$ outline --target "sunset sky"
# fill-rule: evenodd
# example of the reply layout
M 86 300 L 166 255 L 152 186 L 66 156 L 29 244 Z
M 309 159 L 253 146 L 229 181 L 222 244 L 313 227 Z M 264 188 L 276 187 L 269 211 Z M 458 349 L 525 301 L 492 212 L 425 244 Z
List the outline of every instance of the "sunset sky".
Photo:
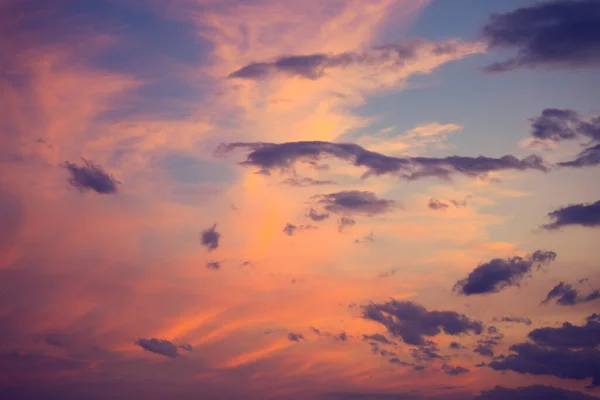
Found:
M 363 400 L 588 400 L 600 398 L 600 76 L 600 0 L 0 0 L 0 399 Z

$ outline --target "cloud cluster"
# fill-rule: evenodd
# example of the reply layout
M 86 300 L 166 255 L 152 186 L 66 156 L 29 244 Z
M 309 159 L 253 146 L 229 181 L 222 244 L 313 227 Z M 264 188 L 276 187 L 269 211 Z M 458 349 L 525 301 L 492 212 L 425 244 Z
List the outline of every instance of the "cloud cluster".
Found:
M 582 326 L 576 326 L 565 322 L 562 327 L 555 328 L 549 327 L 536 329 L 530 332 L 528 336 L 532 341 L 513 345 L 509 348 L 513 353 L 503 358 L 498 358 L 489 364 L 492 369 L 504 371 L 511 370 L 520 373 L 536 375 L 550 375 L 565 379 L 574 379 L 579 380 L 592 379 L 591 386 L 600 386 L 600 351 L 597 347 L 600 343 L 600 316 L 594 314 L 587 318 L 586 324 Z
M 530 68 L 537 67 L 572 69 L 585 67 L 594 68 L 600 67 L 600 27 L 597 22 L 600 18 L 600 3 L 595 0 L 580 0 L 564 1 L 555 0 L 538 3 L 503 14 L 493 14 L 483 27 L 483 36 L 491 49 L 516 49 L 517 55 L 504 61 L 492 64 L 485 69 L 489 72 L 502 72 L 524 67 Z
M 583 303 L 585 303 L 600 299 L 600 289 L 595 289 L 586 295 L 582 295 L 578 290 L 571 285 L 564 282 L 561 282 L 554 287 L 553 287 L 541 303 L 542 304 L 548 304 L 552 299 L 556 298 L 556 303 L 563 306 L 571 306 Z
M 471 332 L 477 334 L 482 332 L 483 326 L 480 321 L 472 320 L 464 315 L 451 311 L 429 311 L 422 306 L 408 301 L 397 301 L 393 299 L 384 303 L 372 303 L 363 307 L 363 317 L 381 324 L 394 336 L 401 337 L 406 344 L 422 346 L 427 343 L 425 337 L 433 337 L 443 332 L 449 335 L 457 335 Z
M 459 281 L 454 286 L 453 291 L 466 296 L 492 293 L 496 293 L 508 287 L 518 285 L 523 278 L 532 271 L 534 265 L 539 269 L 544 265 L 553 261 L 556 257 L 556 253 L 549 251 L 544 251 L 538 250 L 528 257 L 524 258 L 518 256 L 506 259 L 497 258 L 482 264 L 475 268 L 466 278 Z
M 300 162 L 318 165 L 319 161 L 326 157 L 332 157 L 349 163 L 354 166 L 366 168 L 363 178 L 388 174 L 394 175 L 406 180 L 414 180 L 431 177 L 435 177 L 448 180 L 454 174 L 459 174 L 471 177 L 480 177 L 490 172 L 506 170 L 537 170 L 547 172 L 548 168 L 541 157 L 533 155 L 520 159 L 511 155 L 495 158 L 481 156 L 475 157 L 451 156 L 439 158 L 427 157 L 394 157 L 367 150 L 358 145 L 350 143 L 336 143 L 320 141 L 303 141 L 301 142 L 288 142 L 279 144 L 258 142 L 250 143 L 239 142 L 219 145 L 215 155 L 225 155 L 237 149 L 245 149 L 249 151 L 245 160 L 240 165 L 257 167 L 260 173 L 269 174 L 274 171 L 293 171 L 295 163 Z
M 313 229 L 317 229 L 317 227 L 312 225 L 299 225 L 299 226 L 289 223 L 287 223 L 282 232 L 288 236 L 293 236 L 296 232 L 300 231 Z
M 565 226 L 574 225 L 578 225 L 586 227 L 595 227 L 600 226 L 600 200 L 593 203 L 572 204 L 555 210 L 549 213 L 548 216 L 552 222 L 542 226 L 544 229 L 551 230 L 558 229 Z
M 83 165 L 79 167 L 76 163 L 65 162 L 64 166 L 69 172 L 71 176 L 68 181 L 70 184 L 82 192 L 92 190 L 100 194 L 112 194 L 117 192 L 117 186 L 120 182 L 116 180 L 113 176 L 104 171 L 103 168 L 95 164 L 89 160 L 83 159 Z

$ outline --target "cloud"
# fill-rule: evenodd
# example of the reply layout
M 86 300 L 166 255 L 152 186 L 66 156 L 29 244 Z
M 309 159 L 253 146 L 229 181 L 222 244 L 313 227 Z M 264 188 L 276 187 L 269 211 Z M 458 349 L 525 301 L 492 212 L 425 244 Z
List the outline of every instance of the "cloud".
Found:
M 327 194 L 314 196 L 324 207 L 327 211 L 339 214 L 362 214 L 370 216 L 386 213 L 394 209 L 396 202 L 392 200 L 380 199 L 372 192 L 364 191 L 351 190 Z
M 591 166 L 595 166 L 600 164 L 600 144 L 589 148 L 582 151 L 575 159 L 571 161 L 561 162 L 556 165 L 564 167 L 575 167 L 575 168 Z
M 600 400 L 600 398 L 582 393 L 583 392 L 567 390 L 550 386 L 536 385 L 513 388 L 507 388 L 500 386 L 496 386 L 495 388 L 483 391 L 472 400 L 504 400 L 508 399 L 517 400 L 592 400 Z
M 574 204 L 554 210 L 547 214 L 552 223 L 541 226 L 545 229 L 550 230 L 558 229 L 565 226 L 572 225 L 578 225 L 586 227 L 595 227 L 600 226 L 600 200 L 594 203 L 580 204 Z
M 449 335 L 457 335 L 471 332 L 479 335 L 483 329 L 482 323 L 452 311 L 429 311 L 422 306 L 408 301 L 397 301 L 393 299 L 385 303 L 372 303 L 363 307 L 363 317 L 381 324 L 386 327 L 391 334 L 402 338 L 405 343 L 413 345 L 426 345 L 425 337 L 433 337 L 443 332 Z
M 288 55 L 264 62 L 256 62 L 245 65 L 229 74 L 229 79 L 263 80 L 280 74 L 314 80 L 321 78 L 330 70 L 356 67 L 397 69 L 404 66 L 408 62 L 424 56 L 453 56 L 463 55 L 468 44 L 455 41 L 439 42 L 431 42 L 415 39 L 402 42 L 375 47 L 365 52 L 322 53 L 301 55 Z
M 495 322 L 499 322 L 518 323 L 522 323 L 526 325 L 531 325 L 532 323 L 531 319 L 530 318 L 522 317 L 518 317 L 506 316 L 504 317 L 496 318 L 496 317 L 492 320 Z
M 460 343 L 454 341 L 450 343 L 449 346 L 450 349 L 462 349 L 465 347 L 460 344 Z
M 283 230 L 284 233 L 289 236 L 292 236 L 298 231 L 308 230 L 313 229 L 317 229 L 317 227 L 312 225 L 303 225 L 297 226 L 290 223 L 287 223 Z
M 342 216 L 338 221 L 338 230 L 339 232 L 343 232 L 346 228 L 352 227 L 357 222 L 353 219 L 345 216 Z
M 218 248 L 221 235 L 220 233 L 216 231 L 217 224 L 215 223 L 213 226 L 205 230 L 201 234 L 201 243 L 206 247 L 209 252 L 214 250 Z
M 600 350 L 587 348 L 582 350 L 573 350 L 565 348 L 550 348 L 531 343 L 521 343 L 510 346 L 510 350 L 514 353 L 503 358 L 492 361 L 489 365 L 492 369 L 502 371 L 511 370 L 522 374 L 541 375 L 550 375 L 565 379 L 585 380 L 592 377 L 592 386 L 596 386 L 600 385 Z
M 477 267 L 464 279 L 457 282 L 452 290 L 463 295 L 474 295 L 481 294 L 496 293 L 508 287 L 518 285 L 521 280 L 536 266 L 540 269 L 543 265 L 552 262 L 556 257 L 556 253 L 549 251 L 544 251 L 538 250 L 530 256 L 526 258 L 518 257 L 503 259 L 496 258 L 486 263 L 481 264 Z
M 577 289 L 573 288 L 572 285 L 563 282 L 561 282 L 554 287 L 553 287 L 541 303 L 542 304 L 548 304 L 552 299 L 557 298 L 556 303 L 563 306 L 572 306 L 578 304 L 589 302 L 600 299 L 600 289 L 596 289 L 587 295 L 582 296 Z
M 176 345 L 171 342 L 167 340 L 163 340 L 155 338 L 147 339 L 141 338 L 137 340 L 136 339 L 135 344 L 147 351 L 157 354 L 166 356 L 171 358 L 175 358 L 179 356 L 178 349 Z
M 430 209 L 437 210 L 441 210 L 445 209 L 449 207 L 448 204 L 446 204 L 437 199 L 433 198 L 430 198 L 429 201 L 428 206 Z
M 319 222 L 329 218 L 329 213 L 324 213 L 326 212 L 321 213 L 316 210 L 312 208 L 311 208 L 308 215 L 307 216 L 311 219 L 316 222 Z
M 587 319 L 586 324 L 582 326 L 578 326 L 565 322 L 562 326 L 557 328 L 549 327 L 535 329 L 528 334 L 528 337 L 538 345 L 560 348 L 593 348 L 600 345 L 600 321 L 592 316 Z
M 178 346 L 180 347 L 179 348 L 189 352 L 193 351 L 193 346 L 190 344 L 182 344 Z
M 600 18 L 600 4 L 595 0 L 575 0 L 571 1 L 552 1 L 542 2 L 503 14 L 493 14 L 483 27 L 483 36 L 491 49 L 516 49 L 517 55 L 504 61 L 495 63 L 485 69 L 489 72 L 503 72 L 525 67 L 530 68 L 540 67 L 570 69 L 587 67 L 592 68 L 600 67 L 600 27 L 597 22 Z
M 221 262 L 217 261 L 206 262 L 206 268 L 216 270 L 220 269 L 221 265 Z
M 442 371 L 443 371 L 447 374 L 453 376 L 455 376 L 463 374 L 470 372 L 470 370 L 461 366 L 453 366 L 445 364 L 442 367 Z
M 373 233 L 371 232 L 366 235 L 360 238 L 355 239 L 355 243 L 357 244 L 368 243 L 372 243 L 375 241 L 375 237 Z
M 441 356 L 439 353 L 439 347 L 434 343 L 429 341 L 424 344 L 416 348 L 410 349 L 410 354 L 416 361 L 421 362 L 427 362 L 429 361 L 445 359 L 446 357 Z
M 312 178 L 308 177 L 302 177 L 300 178 L 296 177 L 292 177 L 286 179 L 281 183 L 289 186 L 300 187 L 319 186 L 336 184 L 331 180 L 316 180 Z
M 81 167 L 73 163 L 67 162 L 64 163 L 64 167 L 69 171 L 71 176 L 68 181 L 73 186 L 82 192 L 92 190 L 100 194 L 112 194 L 117 192 L 117 186 L 120 182 L 116 180 L 113 176 L 104 171 L 101 167 L 86 159 L 82 159 L 84 164 Z
M 370 335 L 362 335 L 363 340 L 369 341 L 373 341 L 385 344 L 392 344 L 387 337 L 381 334 L 377 333 Z
M 288 335 L 288 340 L 296 342 L 299 342 L 306 339 L 304 337 L 302 334 L 290 332 Z
M 249 143 L 239 142 L 219 145 L 215 154 L 221 156 L 240 148 L 249 150 L 246 160 L 240 165 L 257 167 L 260 173 L 269 174 L 273 171 L 293 171 L 294 163 L 301 162 L 316 165 L 324 157 L 334 157 L 348 162 L 357 167 L 364 167 L 368 170 L 363 174 L 363 178 L 388 174 L 394 175 L 406 180 L 415 180 L 430 177 L 435 177 L 448 180 L 452 174 L 459 174 L 471 177 L 479 177 L 491 172 L 505 170 L 527 170 L 532 169 L 547 172 L 548 168 L 539 156 L 532 155 L 522 159 L 509 155 L 498 158 L 493 158 L 481 156 L 475 157 L 451 156 L 441 158 L 421 157 L 393 157 L 384 155 L 380 153 L 369 151 L 358 145 L 349 143 L 335 143 L 320 141 L 303 141 L 276 144 L 259 142 Z

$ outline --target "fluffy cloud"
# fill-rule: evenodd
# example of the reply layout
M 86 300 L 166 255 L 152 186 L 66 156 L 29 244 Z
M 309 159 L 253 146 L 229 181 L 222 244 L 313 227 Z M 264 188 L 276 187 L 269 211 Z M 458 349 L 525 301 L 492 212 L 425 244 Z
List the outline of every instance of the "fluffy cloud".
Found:
M 492 293 L 496 293 L 507 287 L 518 285 L 523 278 L 532 271 L 534 266 L 540 268 L 544 265 L 552 261 L 556 258 L 556 253 L 549 251 L 542 251 L 538 250 L 530 256 L 526 258 L 518 257 L 519 256 L 506 259 L 494 259 L 477 267 L 464 279 L 457 282 L 452 290 L 463 295 L 472 295 Z
M 470 370 L 461 366 L 453 366 L 445 364 L 442 367 L 442 371 L 443 371 L 447 374 L 452 376 L 461 375 L 470 372 Z
M 316 222 L 319 222 L 329 218 L 329 213 L 322 212 L 318 212 L 318 211 L 312 208 L 311 208 L 307 216 L 311 219 Z
M 333 157 L 348 162 L 357 167 L 363 167 L 367 169 L 362 178 L 387 174 L 395 175 L 403 179 L 414 180 L 430 177 L 437 177 L 443 179 L 449 179 L 452 174 L 459 174 L 472 177 L 482 176 L 490 172 L 505 170 L 532 170 L 549 171 L 541 157 L 533 155 L 520 159 L 511 155 L 495 158 L 480 156 L 476 157 L 450 156 L 441 158 L 423 157 L 397 157 L 387 156 L 380 153 L 369 151 L 358 145 L 349 143 L 335 143 L 319 141 L 276 143 L 245 143 L 241 142 L 225 144 L 221 144 L 216 151 L 216 155 L 225 155 L 239 148 L 249 150 L 246 160 L 240 165 L 257 167 L 261 173 L 269 174 L 273 171 L 293 171 L 294 163 L 301 162 L 316 165 L 323 157 Z
M 566 348 L 593 348 L 600 345 L 600 319 L 590 316 L 586 321 L 586 325 L 580 326 L 572 325 L 571 323 L 565 322 L 562 326 L 557 328 L 549 327 L 535 329 L 529 333 L 528 337 L 536 343 L 540 345 L 553 347 Z
M 483 329 L 482 323 L 452 311 L 429 311 L 424 307 L 409 301 L 397 301 L 393 299 L 385 303 L 372 303 L 363 307 L 363 314 L 364 318 L 377 322 L 385 326 L 392 335 L 400 337 L 408 344 L 415 345 L 423 345 L 427 343 L 424 337 L 433 337 L 443 332 L 449 335 L 457 335 L 471 332 L 479 335 Z
M 539 2 L 539 3 L 503 14 L 493 14 L 482 29 L 484 38 L 492 49 L 516 49 L 517 55 L 505 61 L 492 64 L 485 69 L 490 72 L 501 72 L 524 67 L 546 67 L 572 69 L 585 67 L 600 68 L 600 27 L 598 23 L 600 16 L 600 4 L 595 0 L 555 1 Z
M 381 214 L 391 211 L 396 206 L 393 200 L 380 199 L 373 192 L 363 191 L 351 190 L 327 194 L 314 196 L 323 207 L 328 211 L 339 214 L 362 214 L 370 216 Z
M 428 205 L 429 208 L 435 210 L 443 210 L 448 208 L 449 207 L 448 204 L 444 203 L 439 200 L 434 198 L 430 198 Z
M 312 225 L 301 225 L 297 226 L 290 223 L 287 223 L 283 230 L 283 233 L 289 236 L 293 236 L 297 231 L 309 230 L 312 229 L 316 229 L 318 228 Z
M 68 181 L 74 187 L 83 192 L 90 190 L 92 190 L 100 194 L 112 194 L 117 192 L 117 185 L 120 183 L 111 175 L 106 172 L 99 166 L 88 160 L 83 159 L 83 165 L 79 166 L 73 163 L 67 162 L 64 163 L 64 167 L 68 170 L 71 176 Z
M 548 214 L 548 216 L 552 222 L 543 226 L 544 229 L 551 230 L 558 229 L 565 226 L 572 225 L 578 225 L 586 227 L 595 227 L 600 226 L 600 200 L 593 203 L 583 204 L 574 204 L 554 210 Z
M 291 332 L 288 335 L 288 340 L 296 342 L 299 342 L 305 339 L 303 335 L 299 333 L 295 333 Z

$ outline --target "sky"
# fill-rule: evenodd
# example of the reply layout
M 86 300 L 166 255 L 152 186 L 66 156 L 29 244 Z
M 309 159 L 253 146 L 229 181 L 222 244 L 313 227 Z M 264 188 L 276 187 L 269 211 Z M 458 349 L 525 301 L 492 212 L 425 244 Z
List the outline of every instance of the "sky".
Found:
M 600 230 L 600 1 L 594 0 L 139 0 L 1 0 L 0 17 L 0 399 L 394 400 L 600 399 L 600 266 L 597 255 Z

